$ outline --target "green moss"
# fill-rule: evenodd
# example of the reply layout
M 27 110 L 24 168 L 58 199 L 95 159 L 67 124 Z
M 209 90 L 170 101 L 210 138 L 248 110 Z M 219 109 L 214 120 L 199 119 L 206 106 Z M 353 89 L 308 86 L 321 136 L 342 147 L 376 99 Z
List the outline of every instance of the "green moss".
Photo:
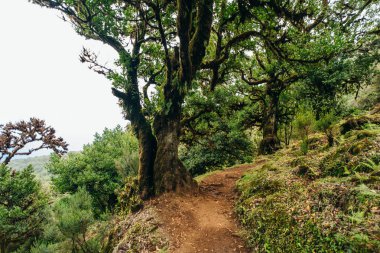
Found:
M 285 187 L 282 181 L 278 179 L 270 177 L 270 173 L 260 170 L 262 171 L 257 171 L 251 174 L 246 175 L 240 180 L 238 184 L 238 188 L 241 192 L 244 198 L 248 198 L 252 196 L 258 197 L 270 195 L 282 190 Z
M 367 115 L 356 117 L 361 119 L 352 124 L 353 128 L 347 130 L 344 135 L 336 135 L 336 146 L 323 149 L 319 148 L 309 149 L 306 155 L 300 156 L 300 142 L 295 143 L 292 147 L 282 150 L 271 156 L 265 156 L 268 160 L 261 168 L 250 172 L 237 183 L 240 197 L 236 205 L 236 212 L 247 232 L 247 239 L 251 247 L 257 252 L 380 252 L 380 243 L 378 239 L 380 232 L 380 133 L 378 123 L 379 115 Z

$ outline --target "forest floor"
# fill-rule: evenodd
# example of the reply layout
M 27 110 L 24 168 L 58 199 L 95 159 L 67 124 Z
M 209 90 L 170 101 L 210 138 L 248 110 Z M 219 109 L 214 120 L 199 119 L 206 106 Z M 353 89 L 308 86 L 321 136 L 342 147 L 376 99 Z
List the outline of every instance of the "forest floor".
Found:
M 245 172 L 257 166 L 250 164 L 238 166 L 208 175 L 199 184 L 199 193 L 190 195 L 167 194 L 155 200 L 153 200 L 151 204 L 156 207 L 163 229 L 169 238 L 169 252 L 178 252 L 182 253 L 193 252 L 238 252 L 242 253 L 251 251 L 246 248 L 244 240 L 240 237 L 241 233 L 239 226 L 234 214 L 234 205 L 236 198 L 236 182 Z

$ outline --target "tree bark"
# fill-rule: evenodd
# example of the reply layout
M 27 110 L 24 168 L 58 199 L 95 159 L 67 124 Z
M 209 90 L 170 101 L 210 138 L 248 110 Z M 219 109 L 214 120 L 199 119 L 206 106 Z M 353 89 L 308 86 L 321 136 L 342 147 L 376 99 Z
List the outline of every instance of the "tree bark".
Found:
M 155 138 L 152 133 L 151 127 L 149 125 L 139 129 L 139 139 L 138 137 L 139 143 L 139 163 L 138 178 L 140 194 L 143 199 L 147 198 L 154 195 L 154 163 L 156 156 L 157 146 L 157 142 Z
M 130 120 L 134 131 L 139 142 L 139 165 L 138 176 L 140 195 L 144 200 L 154 195 L 154 163 L 156 155 L 157 144 L 156 139 L 152 132 L 152 129 L 150 124 L 145 118 L 141 111 L 141 107 L 138 95 L 139 93 L 130 91 L 126 93 L 113 89 L 113 94 L 117 97 L 121 99 L 123 103 L 124 110 L 127 116 L 126 118 Z
M 263 134 L 263 138 L 259 146 L 259 154 L 263 155 L 268 154 L 272 154 L 280 148 L 280 140 L 278 137 L 278 110 L 279 94 L 275 93 L 268 92 L 269 98 L 269 105 L 265 116 L 262 125 Z
M 178 157 L 179 137 L 179 121 L 172 120 L 168 121 L 162 119 L 156 126 L 158 129 L 156 136 L 157 136 L 157 144 L 158 142 L 154 171 L 155 194 L 159 194 L 164 192 L 184 190 L 192 190 L 197 185 Z
M 180 122 L 181 116 L 181 99 L 176 100 L 174 94 L 178 94 L 175 91 L 172 93 L 173 97 L 169 112 L 162 114 L 155 118 L 154 125 L 155 135 L 157 139 L 157 149 L 154 167 L 154 183 L 155 193 L 158 194 L 171 191 L 182 191 L 191 190 L 195 188 L 197 184 L 178 157 L 178 150 L 180 142 L 180 134 L 181 126 Z

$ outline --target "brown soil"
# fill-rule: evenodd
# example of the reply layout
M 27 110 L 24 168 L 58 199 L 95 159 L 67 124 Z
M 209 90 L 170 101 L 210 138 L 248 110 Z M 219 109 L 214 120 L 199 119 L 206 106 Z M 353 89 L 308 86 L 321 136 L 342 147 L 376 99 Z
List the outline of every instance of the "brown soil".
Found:
M 169 252 L 189 253 L 202 252 L 221 252 L 225 253 L 232 252 L 250 252 L 245 246 L 244 242 L 239 236 L 239 227 L 234 215 L 233 207 L 236 196 L 235 186 L 237 181 L 244 173 L 254 165 L 241 165 L 236 167 L 220 172 L 211 175 L 205 178 L 200 184 L 198 193 L 189 195 L 167 194 L 157 199 L 152 200 L 151 204 L 155 206 L 158 212 L 160 221 L 162 222 L 163 230 L 168 234 L 170 242 Z

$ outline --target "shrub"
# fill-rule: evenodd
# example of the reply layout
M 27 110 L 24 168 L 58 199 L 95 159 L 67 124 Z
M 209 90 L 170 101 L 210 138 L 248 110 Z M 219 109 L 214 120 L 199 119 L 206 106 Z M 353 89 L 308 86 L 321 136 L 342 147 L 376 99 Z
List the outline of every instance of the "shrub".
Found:
M 295 118 L 294 123 L 296 129 L 302 140 L 303 139 L 308 139 L 308 137 L 312 130 L 315 123 L 315 118 L 312 112 L 308 110 L 303 110 L 298 113 L 297 114 Z
M 309 134 L 310 134 L 315 123 L 315 118 L 312 112 L 307 110 L 303 110 L 297 114 L 294 121 L 294 124 L 297 131 L 302 140 L 301 148 L 301 152 L 305 155 L 307 154 L 308 150 L 308 142 Z
M 138 143 L 135 137 L 129 131 L 125 132 L 120 126 L 112 130 L 105 129 L 102 135 L 96 133 L 94 143 L 84 146 L 83 152 L 77 153 L 71 153 L 66 156 L 61 158 L 55 155 L 52 156 L 47 168 L 53 175 L 52 181 L 56 190 L 61 193 L 75 193 L 80 187 L 84 187 L 92 197 L 95 212 L 98 217 L 104 211 L 113 209 L 117 202 L 117 195 L 114 191 L 123 186 L 123 178 L 136 175 L 138 167 Z
M 101 240 L 102 234 L 98 231 L 92 231 L 92 227 L 95 223 L 94 213 L 92 209 L 92 198 L 88 192 L 83 188 L 79 188 L 75 194 L 66 196 L 59 200 L 53 207 L 50 222 L 45 226 L 44 235 L 38 243 L 32 248 L 31 252 L 47 252 L 45 253 L 62 252 L 94 253 L 101 251 Z
M 42 226 L 45 219 L 45 211 L 47 204 L 47 197 L 42 191 L 41 185 L 35 178 L 31 165 L 20 172 L 12 171 L 4 165 L 0 165 L 0 236 L 1 252 L 6 252 L 14 250 L 23 245 L 27 247 L 30 242 L 39 236 L 42 230 Z
M 338 119 L 334 114 L 335 113 L 331 112 L 327 114 L 326 114 L 319 119 L 316 123 L 316 128 L 320 131 L 324 132 L 326 136 L 330 147 L 334 145 L 334 140 L 333 127 L 335 123 L 336 123 Z

